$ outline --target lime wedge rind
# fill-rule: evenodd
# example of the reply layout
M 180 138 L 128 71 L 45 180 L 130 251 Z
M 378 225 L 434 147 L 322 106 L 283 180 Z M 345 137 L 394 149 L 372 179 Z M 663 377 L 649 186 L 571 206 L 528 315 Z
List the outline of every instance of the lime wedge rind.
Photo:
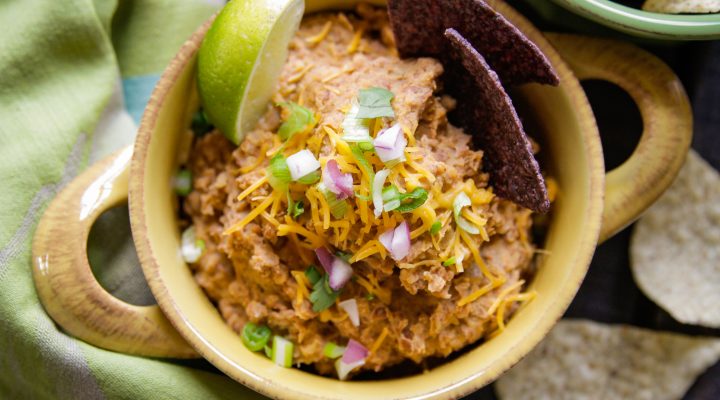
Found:
M 304 0 L 231 0 L 220 13 L 206 35 L 198 54 L 198 85 L 202 102 L 209 120 L 223 132 L 229 140 L 239 145 L 246 133 L 252 130 L 264 112 L 273 93 L 287 56 L 289 42 L 297 30 L 304 11 Z

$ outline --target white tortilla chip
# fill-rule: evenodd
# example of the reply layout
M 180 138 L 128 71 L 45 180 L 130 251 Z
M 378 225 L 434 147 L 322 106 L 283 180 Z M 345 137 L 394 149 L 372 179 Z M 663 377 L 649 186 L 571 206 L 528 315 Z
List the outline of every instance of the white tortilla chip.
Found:
M 671 14 L 688 13 L 715 13 L 720 12 L 720 0 L 647 0 L 643 5 L 642 9 L 646 11 Z
M 607 325 L 585 320 L 562 320 L 535 350 L 496 382 L 495 389 L 500 398 L 504 400 L 527 399 L 570 400 L 593 399 L 673 400 L 680 399 L 700 374 L 720 358 L 720 339 L 702 338 L 659 332 L 622 325 Z
M 637 224 L 632 238 L 630 251 L 632 271 L 637 284 L 646 295 L 680 322 L 711 327 L 720 327 L 720 175 L 695 152 L 691 151 L 676 180 Z

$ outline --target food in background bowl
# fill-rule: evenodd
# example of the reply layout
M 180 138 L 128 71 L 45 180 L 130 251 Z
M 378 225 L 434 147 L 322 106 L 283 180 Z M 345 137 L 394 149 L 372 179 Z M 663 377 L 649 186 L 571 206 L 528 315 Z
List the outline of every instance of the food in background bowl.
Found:
M 189 226 L 183 235 L 183 254 L 196 279 L 249 349 L 264 353 L 279 365 L 306 364 L 325 375 L 336 374 L 341 379 L 363 370 L 379 371 L 407 360 L 421 364 L 500 333 L 515 309 L 535 296 L 525 286 L 534 273 L 535 246 L 531 232 L 533 210 L 547 212 L 554 192 L 552 182 L 548 191 L 532 152 L 539 149 L 528 140 L 500 80 L 515 83 L 536 80 L 557 84 L 557 77 L 534 45 L 480 1 L 461 6 L 452 1 L 424 5 L 468 12 L 469 18 L 427 19 L 429 39 L 439 42 L 427 57 L 401 59 L 398 53 L 416 55 L 424 50 L 407 42 L 418 39 L 406 33 L 417 28 L 404 13 L 424 4 L 399 1 L 389 4 L 392 29 L 386 10 L 361 4 L 353 13 L 322 13 L 305 18 L 289 47 L 289 54 L 271 103 L 254 128 L 239 135 L 209 128 L 199 113 L 194 126 L 201 135 L 194 141 L 188 163 L 177 182 Z M 513 47 L 494 47 L 492 38 L 480 46 L 488 61 L 476 49 L 476 22 L 495 20 L 484 28 L 517 40 Z M 507 55 L 522 55 L 530 71 L 509 64 Z M 457 114 L 460 127 L 448 121 L 448 113 Z M 472 147 L 473 134 L 483 149 Z M 225 137 L 242 139 L 237 146 Z M 497 66 L 500 77 L 490 67 Z

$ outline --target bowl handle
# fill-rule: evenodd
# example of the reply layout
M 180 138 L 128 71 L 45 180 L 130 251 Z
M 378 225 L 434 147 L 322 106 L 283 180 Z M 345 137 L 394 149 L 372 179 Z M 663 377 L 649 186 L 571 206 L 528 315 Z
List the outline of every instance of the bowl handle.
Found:
M 39 298 L 48 314 L 68 333 L 93 345 L 118 352 L 153 357 L 190 358 L 199 356 L 176 331 L 157 306 L 137 306 L 121 301 L 102 288 L 91 271 L 87 255 L 87 241 L 92 225 L 103 212 L 127 201 L 129 168 L 133 147 L 127 147 L 92 166 L 66 186 L 55 198 L 48 207 L 40 221 L 33 240 L 32 255 L 34 279 Z
M 672 183 L 684 161 L 692 139 L 692 112 L 687 96 L 679 79 L 667 65 L 651 54 L 633 45 L 619 41 L 566 34 L 546 34 L 549 40 L 572 69 L 579 80 L 598 79 L 614 83 L 627 92 L 638 106 L 643 122 L 643 130 L 639 143 L 631 156 L 621 165 L 606 174 L 603 220 L 599 242 L 604 241 L 637 219 Z

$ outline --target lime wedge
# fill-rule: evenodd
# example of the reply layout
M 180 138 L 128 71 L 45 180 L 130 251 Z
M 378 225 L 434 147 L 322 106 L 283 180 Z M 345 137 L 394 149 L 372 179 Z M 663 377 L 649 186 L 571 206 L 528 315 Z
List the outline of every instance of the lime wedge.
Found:
M 304 11 L 304 0 L 232 0 L 222 10 L 205 36 L 198 55 L 198 86 L 204 108 L 209 120 L 223 132 L 234 143 L 239 144 L 246 133 L 252 129 L 264 112 L 273 93 L 287 56 L 289 42 L 297 30 Z

